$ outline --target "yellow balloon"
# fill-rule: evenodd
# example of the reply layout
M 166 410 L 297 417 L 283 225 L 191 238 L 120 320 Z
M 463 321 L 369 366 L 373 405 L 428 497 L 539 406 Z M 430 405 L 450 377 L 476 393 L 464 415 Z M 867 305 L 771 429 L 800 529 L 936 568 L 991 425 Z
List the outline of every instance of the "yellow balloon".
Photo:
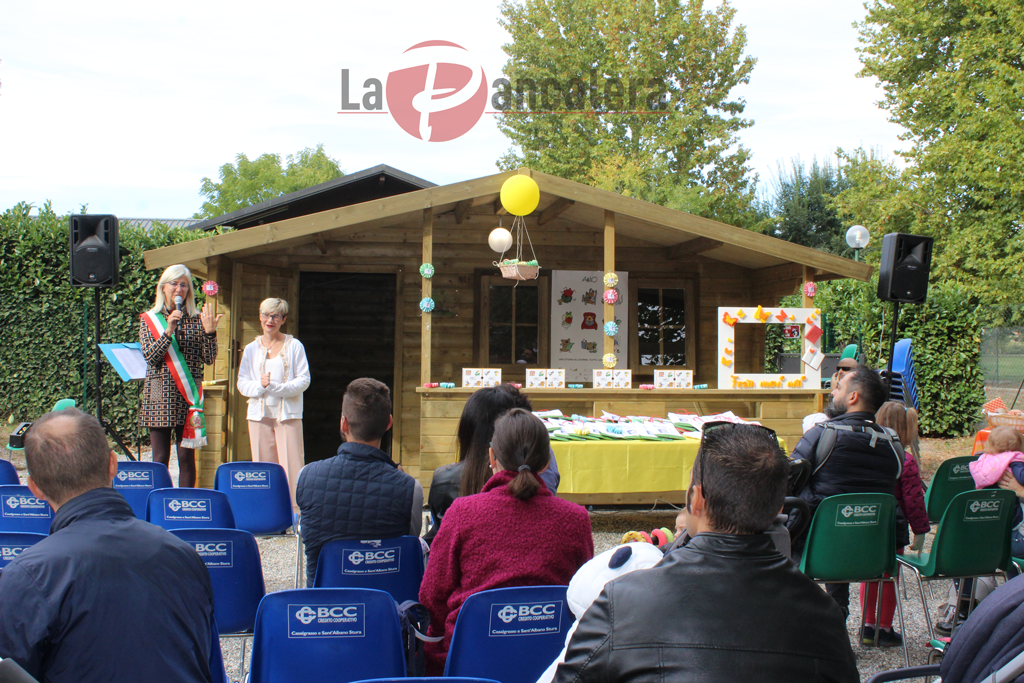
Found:
M 528 176 L 522 175 L 514 175 L 503 183 L 500 193 L 501 204 L 511 215 L 524 216 L 529 214 L 535 210 L 539 204 L 540 194 L 539 188 L 536 182 Z

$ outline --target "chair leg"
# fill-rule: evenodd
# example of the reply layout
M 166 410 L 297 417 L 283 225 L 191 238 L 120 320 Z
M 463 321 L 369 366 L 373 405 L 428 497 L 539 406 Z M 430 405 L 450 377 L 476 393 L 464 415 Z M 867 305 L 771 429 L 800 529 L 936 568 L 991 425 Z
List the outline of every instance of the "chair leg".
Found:
M 900 624 L 901 632 L 903 636 L 903 648 L 906 666 L 910 667 L 908 646 L 907 642 L 909 635 L 906 631 L 902 606 L 899 594 L 899 585 L 895 587 L 895 594 L 896 606 Z M 899 574 L 899 568 L 897 568 L 896 579 L 898 585 Z
M 920 593 L 924 612 L 924 620 L 928 628 L 929 640 L 930 641 L 934 639 L 934 633 L 929 610 L 925 593 L 924 586 L 920 572 L 915 567 L 909 567 L 913 572 L 916 578 Z
M 246 645 L 248 641 L 248 638 L 242 638 L 242 645 L 239 663 L 239 674 L 240 676 L 239 681 L 245 681 L 245 659 Z

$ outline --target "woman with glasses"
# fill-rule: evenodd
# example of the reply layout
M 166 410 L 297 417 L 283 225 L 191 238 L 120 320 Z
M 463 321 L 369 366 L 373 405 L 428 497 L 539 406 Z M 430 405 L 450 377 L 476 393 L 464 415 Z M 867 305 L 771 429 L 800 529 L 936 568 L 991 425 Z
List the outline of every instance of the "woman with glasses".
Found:
M 185 265 L 172 265 L 164 271 L 157 286 L 153 308 L 142 315 L 140 325 L 140 346 L 148 366 L 140 410 L 140 426 L 149 428 L 153 461 L 168 465 L 173 431 L 179 469 L 179 487 L 195 487 L 195 449 L 206 444 L 201 388 L 204 364 L 213 365 L 218 351 L 216 329 L 222 315 L 214 315 L 211 304 L 205 304 L 201 312 L 197 310 L 190 271 Z
M 239 392 L 248 398 L 247 420 L 253 461 L 280 463 L 284 468 L 288 478 L 293 510 L 298 513 L 295 497 L 297 479 L 304 462 L 302 422 L 303 394 L 310 384 L 310 374 L 303 345 L 291 335 L 284 334 L 281 330 L 286 321 L 289 308 L 287 302 L 278 298 L 268 298 L 260 304 L 260 321 L 263 334 L 246 346 L 240 365 L 237 384 Z

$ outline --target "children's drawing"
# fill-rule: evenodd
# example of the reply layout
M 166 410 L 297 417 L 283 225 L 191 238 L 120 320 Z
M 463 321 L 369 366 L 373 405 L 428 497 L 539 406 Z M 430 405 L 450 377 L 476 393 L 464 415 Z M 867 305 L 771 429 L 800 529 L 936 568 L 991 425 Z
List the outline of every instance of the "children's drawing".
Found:
M 558 301 L 559 305 L 572 303 L 573 299 L 574 290 L 566 287 L 563 291 L 561 296 Z
M 575 343 L 568 339 L 561 339 L 560 352 L 570 352 Z
M 596 316 L 596 313 L 592 312 L 585 312 L 583 315 L 583 320 L 581 324 L 581 329 L 588 330 L 595 330 L 598 328 Z
M 597 293 L 595 289 L 590 289 L 585 293 L 583 295 L 582 300 L 585 305 L 596 305 Z

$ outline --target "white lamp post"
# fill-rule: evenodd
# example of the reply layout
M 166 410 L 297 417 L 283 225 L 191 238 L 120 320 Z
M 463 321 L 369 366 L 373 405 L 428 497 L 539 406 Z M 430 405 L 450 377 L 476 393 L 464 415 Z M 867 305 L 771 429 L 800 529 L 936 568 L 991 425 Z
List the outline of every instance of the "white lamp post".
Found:
M 863 225 L 854 225 L 847 230 L 845 237 L 846 241 L 850 248 L 854 249 L 855 255 L 855 261 L 859 261 L 859 252 L 869 244 L 870 240 L 870 233 Z

